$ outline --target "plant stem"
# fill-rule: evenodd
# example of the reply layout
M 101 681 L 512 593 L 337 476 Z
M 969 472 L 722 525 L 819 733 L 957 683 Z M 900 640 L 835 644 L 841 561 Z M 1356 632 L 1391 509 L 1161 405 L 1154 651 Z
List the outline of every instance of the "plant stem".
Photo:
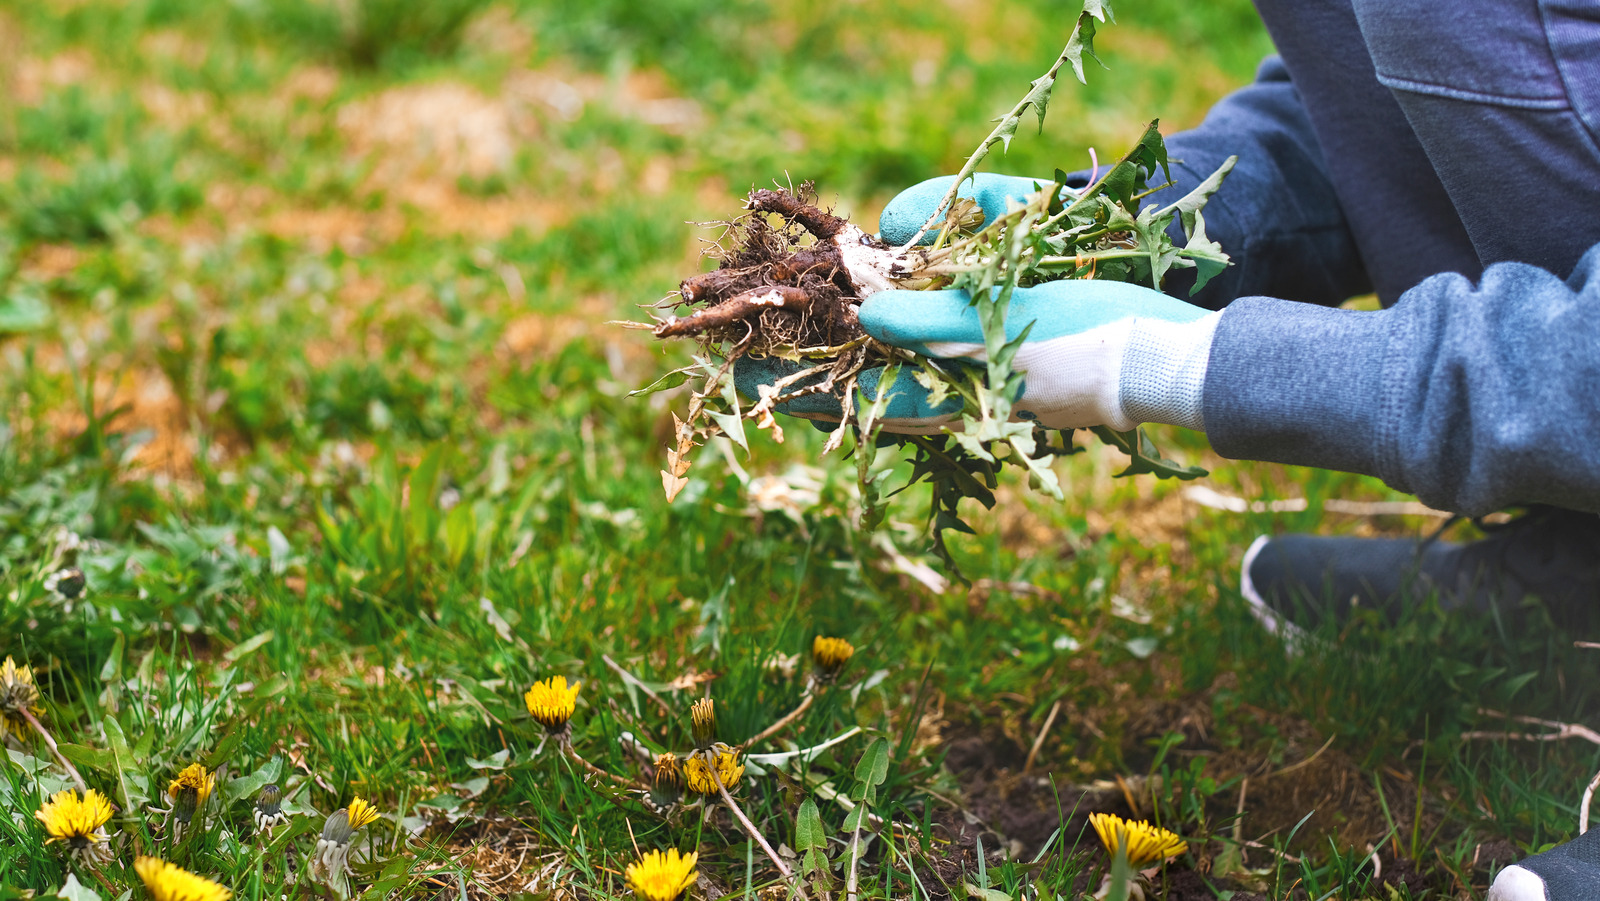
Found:
M 1126 847 L 1118 847 L 1113 856 L 1111 869 L 1109 889 L 1105 897 L 1105 901 L 1127 901 L 1131 892 L 1131 883 L 1132 869 L 1128 856 Z
M 1037 105 L 1034 89 L 1027 94 L 1010 112 L 1000 118 L 999 123 L 969 157 L 934 211 L 914 236 L 901 247 L 902 251 L 912 248 L 929 232 L 936 220 L 947 213 L 958 195 L 961 185 L 976 172 L 977 167 L 993 147 L 1016 133 L 1016 121 L 1025 113 L 1030 105 Z M 1080 16 L 1067 44 L 1046 74 L 1032 83 L 1034 87 L 1053 84 L 1061 67 L 1069 61 L 1083 25 L 1084 16 Z M 1048 86 L 1045 90 L 1045 99 L 1048 100 Z M 1043 106 L 1038 106 L 1041 113 L 1041 126 Z
M 88 789 L 85 781 L 75 768 L 61 753 L 55 740 L 38 719 L 24 706 L 18 710 L 21 714 L 41 736 L 49 749 L 58 761 L 65 769 L 77 785 L 80 791 L 86 794 Z
M 849 844 L 850 862 L 846 885 L 846 901 L 856 901 L 858 893 L 858 863 L 860 859 L 860 843 L 861 825 L 859 821 L 857 827 L 853 832 Z M 860 819 L 865 820 L 865 813 Z
M 635 788 L 639 787 L 634 781 L 611 773 L 589 762 L 578 753 L 569 741 L 559 741 L 563 751 L 568 758 L 581 766 L 590 773 L 604 778 L 618 785 L 629 788 Z
M 799 705 L 792 711 L 755 736 L 749 739 L 740 746 L 738 750 L 742 751 L 762 741 L 771 737 L 790 725 L 802 715 L 814 703 L 815 695 L 813 689 L 808 687 Z
M 799 881 L 795 879 L 792 872 L 748 818 L 723 784 L 714 766 L 709 768 L 712 776 L 722 798 L 748 835 L 758 844 L 771 860 L 796 894 L 803 901 L 807 901 L 807 896 Z

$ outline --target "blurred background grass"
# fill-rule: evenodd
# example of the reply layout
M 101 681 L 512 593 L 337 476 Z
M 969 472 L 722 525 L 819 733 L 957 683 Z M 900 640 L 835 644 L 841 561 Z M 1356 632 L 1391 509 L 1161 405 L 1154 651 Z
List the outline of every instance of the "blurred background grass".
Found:
M 152 793 L 181 764 L 209 755 L 247 773 L 294 758 L 299 802 L 326 813 L 361 792 L 396 816 L 383 889 L 419 891 L 500 834 L 525 834 L 562 865 L 550 879 L 612 893 L 631 844 L 700 846 L 710 873 L 738 885 L 750 849 L 741 836 L 627 817 L 546 758 L 501 769 L 481 762 L 536 743 L 517 700 L 530 681 L 557 671 L 586 682 L 578 745 L 620 771 L 619 730 L 682 745 L 683 725 L 646 716 L 599 658 L 602 653 L 658 683 L 710 672 L 731 734 L 750 735 L 796 699 L 797 685 L 771 680 L 764 663 L 830 633 L 856 641 L 870 686 L 821 706 L 797 729 L 801 741 L 861 723 L 907 739 L 890 808 L 925 816 L 944 738 L 1026 749 L 1055 705 L 1066 711 L 1040 743 L 1040 769 L 1081 779 L 1155 769 L 1162 734 L 1229 773 L 1306 758 L 1329 737 L 1346 776 L 1378 786 L 1364 813 L 1330 798 L 1296 846 L 1318 849 L 1278 883 L 1363 890 L 1360 843 L 1384 844 L 1470 894 L 1478 840 L 1511 839 L 1527 848 L 1570 835 L 1578 791 L 1598 761 L 1589 749 L 1459 743 L 1480 704 L 1579 718 L 1594 711 L 1595 666 L 1553 632 L 1419 619 L 1398 630 L 1355 628 L 1339 649 L 1288 659 L 1256 630 L 1236 600 L 1238 556 L 1262 530 L 1417 533 L 1428 520 L 1321 517 L 1323 499 L 1399 497 L 1367 478 L 1217 460 L 1199 436 L 1167 429 L 1162 444 L 1213 468 L 1212 487 L 1251 498 L 1307 497 L 1306 513 L 1226 514 L 1193 505 L 1172 484 L 1109 478 L 1120 462 L 1101 447 L 1062 462 L 1065 506 L 1011 487 L 958 551 L 976 589 L 926 575 L 915 490 L 874 543 L 851 533 L 851 465 L 816 459 L 821 442 L 803 428 L 733 464 L 706 447 L 686 495 L 667 507 L 656 476 L 676 397 L 626 398 L 687 355 L 615 326 L 699 267 L 697 222 L 727 216 L 750 186 L 811 178 L 838 209 L 868 223 L 899 188 L 954 168 L 1061 48 L 1075 12 L 1059 2 L 649 2 L 15 0 L 0 3 L 0 627 L 0 650 L 40 667 L 49 718 L 70 745 L 107 748 L 107 717 L 137 737 L 134 758 L 90 771 L 91 783 Z M 1246 1 L 1121 3 L 1087 87 L 1059 85 L 1043 135 L 1023 135 L 991 168 L 1033 175 L 1120 153 L 1150 117 L 1181 130 L 1250 74 L 1271 45 Z M 12 768 L 0 786 L 0 883 L 53 891 L 66 875 L 27 816 L 50 783 Z M 279 878 L 213 837 L 185 860 L 254 898 L 276 893 Z M 1195 783 L 1159 801 L 1192 832 L 1215 828 L 1201 815 L 1219 786 Z M 756 816 L 783 836 L 795 801 L 777 790 L 751 791 Z M 88 573 L 88 595 L 68 600 L 45 590 L 46 576 L 70 565 Z M 164 847 L 127 803 L 121 826 L 144 848 Z M 1207 710 L 1196 738 L 1171 704 Z M 1266 811 L 1246 833 L 1286 842 Z M 847 772 L 861 744 L 817 762 Z M 1414 805 L 1390 811 L 1387 792 L 1409 786 Z M 397 837 L 427 818 L 444 824 L 407 842 Z M 1310 789 L 1287 824 L 1319 806 Z

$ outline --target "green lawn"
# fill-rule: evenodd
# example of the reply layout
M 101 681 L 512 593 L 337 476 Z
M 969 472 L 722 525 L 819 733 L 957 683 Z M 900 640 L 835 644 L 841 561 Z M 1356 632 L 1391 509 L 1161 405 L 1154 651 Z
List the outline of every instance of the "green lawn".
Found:
M 77 880 L 108 901 L 137 886 L 133 858 L 155 854 L 254 899 L 322 896 L 306 873 L 326 816 L 361 796 L 382 814 L 355 838 L 354 889 L 375 898 L 621 897 L 636 849 L 699 851 L 700 897 L 785 894 L 778 871 L 723 804 L 659 808 L 586 772 L 527 714 L 522 693 L 547 676 L 582 680 L 570 741 L 586 761 L 630 781 L 645 772 L 623 733 L 649 752 L 691 749 L 690 703 L 714 696 L 721 740 L 742 743 L 812 696 L 798 720 L 749 751 L 777 755 L 849 736 L 813 754 L 750 760 L 735 793 L 754 828 L 809 876 L 808 895 L 843 899 L 852 867 L 846 813 L 872 784 L 856 878 L 867 897 L 1075 898 L 1097 887 L 1107 861 L 1083 815 L 1095 808 L 1161 821 L 1190 846 L 1156 883 L 1180 898 L 1183 879 L 1271 897 L 1480 898 L 1495 864 L 1576 834 L 1578 797 L 1600 759 L 1590 744 L 1462 740 L 1463 730 L 1505 728 L 1479 707 L 1593 722 L 1598 659 L 1528 611 L 1526 624 L 1443 620 L 1426 609 L 1395 629 L 1364 621 L 1292 658 L 1254 625 L 1237 594 L 1240 554 L 1263 531 L 1423 534 L 1439 519 L 1323 514 L 1324 500 L 1405 500 L 1370 478 L 1217 459 L 1198 434 L 1158 429 L 1163 449 L 1211 468 L 1208 488 L 1245 499 L 1308 498 L 1303 513 L 1230 513 L 1196 505 L 1176 483 L 1114 478 L 1119 455 L 1098 445 L 1059 463 L 1064 505 L 1009 482 L 953 549 L 970 584 L 939 571 L 920 529 L 926 494 L 908 490 L 874 537 L 853 528 L 855 461 L 820 456 L 823 436 L 792 427 L 783 445 L 756 437 L 750 456 L 704 447 L 682 496 L 666 504 L 659 474 L 682 394 L 627 397 L 689 355 L 619 326 L 699 267 L 700 222 L 728 216 L 750 186 L 811 178 L 833 205 L 867 223 L 902 186 L 952 170 L 1061 49 L 1076 10 L 1059 3 L 635 2 L 4 0 L 0 23 L 0 652 L 35 670 L 45 725 L 87 783 L 116 803 L 112 863 Z M 1043 135 L 1024 134 L 989 168 L 1033 175 L 1118 155 L 1152 116 L 1178 130 L 1250 75 L 1271 46 L 1247 2 L 1126 1 L 1096 43 L 1109 70 L 1058 86 Z M 71 780 L 30 726 L 13 716 L 0 802 L 0 897 L 54 897 L 72 868 L 32 814 Z M 191 762 L 224 769 L 197 828 L 160 813 L 169 781 Z M 817 635 L 847 638 L 857 649 L 836 680 L 807 693 Z M 280 783 L 291 820 L 265 843 L 251 824 L 256 791 Z M 58 571 L 79 568 L 88 580 L 82 596 L 63 597 Z M 1373 881 L 1369 845 L 1377 849 L 1388 888 Z

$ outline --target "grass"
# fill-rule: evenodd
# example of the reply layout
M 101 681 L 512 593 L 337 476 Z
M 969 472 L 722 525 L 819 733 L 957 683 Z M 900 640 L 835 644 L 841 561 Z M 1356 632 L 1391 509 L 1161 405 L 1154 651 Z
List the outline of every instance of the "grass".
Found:
M 1570 636 L 1536 625 L 1449 620 L 1423 609 L 1397 629 L 1359 622 L 1328 647 L 1292 658 L 1261 633 L 1236 597 L 1241 550 L 1257 533 L 1314 530 L 1417 535 L 1433 521 L 1321 514 L 1326 498 L 1394 499 L 1369 478 L 1219 460 L 1200 435 L 1161 434 L 1162 447 L 1205 462 L 1212 486 L 1247 498 L 1308 497 L 1306 513 L 1231 514 L 1194 507 L 1164 482 L 1112 480 L 1114 454 L 1099 448 L 1060 463 L 1069 501 L 1059 506 L 1007 485 L 998 512 L 973 511 L 978 533 L 955 547 L 975 585 L 939 586 L 907 575 L 926 549 L 913 527 L 892 523 L 870 542 L 851 528 L 853 464 L 816 461 L 822 438 L 797 427 L 734 466 L 708 447 L 670 507 L 660 498 L 672 398 L 628 399 L 626 393 L 685 361 L 683 348 L 660 348 L 606 322 L 636 315 L 696 266 L 696 230 L 683 222 L 725 216 L 749 185 L 784 176 L 814 178 L 839 207 L 865 220 L 905 184 L 954 169 L 993 116 L 1058 49 L 1068 25 L 1056 4 L 0 3 L 0 652 L 33 665 L 63 753 L 121 808 L 102 898 L 125 888 L 134 854 L 155 852 L 255 899 L 317 890 L 289 877 L 283 850 L 309 854 L 324 817 L 359 795 L 385 814 L 365 832 L 355 881 L 370 897 L 614 897 L 636 849 L 679 847 L 724 891 L 778 884 L 766 856 L 726 814 L 662 816 L 587 781 L 528 718 L 520 696 L 554 674 L 582 681 L 572 743 L 590 761 L 620 775 L 639 772 L 618 739 L 626 731 L 653 750 L 689 748 L 688 704 L 707 692 L 717 698 L 722 739 L 749 738 L 800 702 L 814 635 L 844 636 L 858 649 L 837 682 L 787 731 L 753 752 L 813 745 L 859 727 L 864 731 L 802 762 L 746 773 L 739 802 L 772 844 L 847 862 L 812 879 L 839 897 L 848 878 L 846 804 L 867 791 L 856 775 L 875 738 L 890 752 L 871 810 L 901 826 L 872 840 L 858 866 L 862 893 L 872 897 L 962 894 L 961 883 L 1017 897 L 1072 895 L 1104 872 L 1104 858 L 1082 831 L 1082 786 L 1123 778 L 1111 796 L 1191 838 L 1192 860 L 1275 897 L 1384 897 L 1372 882 L 1366 844 L 1378 847 L 1388 874 L 1409 868 L 1427 878 L 1396 889 L 1402 897 L 1476 897 L 1490 878 L 1480 844 L 1510 841 L 1518 854 L 1573 836 L 1579 790 L 1598 764 L 1595 748 L 1460 740 L 1484 706 L 1558 719 L 1592 718 L 1594 656 L 1570 647 Z M 1270 47 L 1248 4 L 1149 0 L 1103 33 L 1103 57 L 1087 89 L 1061 87 L 1043 137 L 1025 136 L 995 167 L 1020 174 L 1080 166 L 1093 145 L 1105 159 L 1157 114 L 1173 128 L 1195 123 Z M 0 896 L 57 892 L 69 875 L 31 815 L 67 779 L 30 736 L 9 747 L 0 783 Z M 211 825 L 178 842 L 149 809 L 193 761 L 224 768 Z M 260 784 L 284 784 L 294 818 L 267 848 L 252 835 L 250 805 Z M 792 486 L 793 506 L 763 510 L 746 479 L 775 476 Z M 45 589 L 55 571 L 78 567 L 87 593 L 67 600 Z M 991 828 L 963 828 L 958 801 Z M 919 522 L 915 491 L 896 520 Z

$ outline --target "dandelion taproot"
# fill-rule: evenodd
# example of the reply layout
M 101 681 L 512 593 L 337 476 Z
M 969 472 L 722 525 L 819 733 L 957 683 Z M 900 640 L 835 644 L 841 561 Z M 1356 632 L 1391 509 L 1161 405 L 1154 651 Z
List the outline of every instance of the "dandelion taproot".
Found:
M 694 852 L 684 856 L 676 849 L 669 849 L 665 852 L 655 851 L 645 852 L 638 861 L 628 866 L 626 872 L 628 883 L 637 896 L 647 901 L 676 901 L 696 880 L 698 875 L 695 869 L 698 855 Z
M 574 682 L 569 686 L 565 677 L 558 675 L 535 683 L 524 695 L 525 704 L 530 715 L 552 733 L 563 732 L 575 711 L 576 699 L 582 683 Z
M 856 648 L 845 639 L 833 637 L 819 636 L 813 640 L 812 656 L 819 673 L 824 680 L 833 678 L 854 653 Z
M 1174 833 L 1144 821 L 1126 820 L 1113 814 L 1103 813 L 1091 813 L 1089 819 L 1101 841 L 1113 858 L 1124 851 L 1128 862 L 1135 867 L 1148 863 L 1162 861 L 1187 851 L 1187 843 Z
M 168 862 L 152 857 L 138 857 L 135 862 L 134 867 L 144 884 L 153 901 L 228 901 L 233 893 L 229 889 Z
M 20 740 L 30 725 L 30 717 L 37 718 L 43 714 L 43 709 L 39 704 L 39 695 L 31 667 L 25 665 L 18 667 L 11 656 L 7 656 L 0 668 L 0 742 L 8 732 L 14 733 Z
M 112 806 L 106 796 L 94 789 L 88 790 L 81 798 L 77 792 L 71 789 L 55 793 L 35 814 L 49 836 L 47 843 L 64 842 L 72 858 L 79 863 L 95 869 L 110 861 L 112 855 L 104 825 L 112 817 Z
M 719 795 L 718 782 L 731 793 L 737 785 L 745 770 L 736 750 L 720 743 L 712 749 L 691 754 L 685 762 L 683 768 L 685 783 L 690 791 L 704 795 Z

